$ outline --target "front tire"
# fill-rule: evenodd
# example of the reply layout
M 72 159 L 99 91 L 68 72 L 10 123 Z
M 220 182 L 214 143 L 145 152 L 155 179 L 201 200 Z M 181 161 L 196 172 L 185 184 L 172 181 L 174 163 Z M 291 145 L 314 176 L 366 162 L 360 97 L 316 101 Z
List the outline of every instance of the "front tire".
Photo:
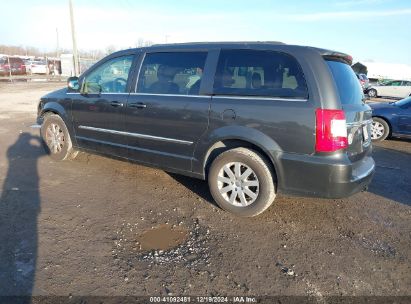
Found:
M 53 160 L 60 161 L 67 159 L 72 159 L 76 156 L 78 152 L 73 150 L 71 139 L 67 128 L 64 122 L 61 117 L 55 114 L 46 114 L 43 121 L 40 131 L 46 153 L 50 155 Z
M 274 201 L 276 194 L 275 176 L 268 161 L 262 155 L 255 151 L 244 148 L 236 148 L 224 152 L 217 157 L 211 165 L 208 177 L 208 182 L 211 194 L 218 205 L 223 209 L 241 217 L 250 217 L 258 215 L 267 209 Z
M 370 89 L 368 92 L 368 96 L 372 98 L 378 97 L 377 91 L 374 89 Z
M 390 133 L 390 128 L 388 124 L 384 119 L 377 117 L 373 117 L 372 120 L 373 120 L 372 124 L 371 137 L 372 141 L 377 142 L 385 140 L 389 135 Z

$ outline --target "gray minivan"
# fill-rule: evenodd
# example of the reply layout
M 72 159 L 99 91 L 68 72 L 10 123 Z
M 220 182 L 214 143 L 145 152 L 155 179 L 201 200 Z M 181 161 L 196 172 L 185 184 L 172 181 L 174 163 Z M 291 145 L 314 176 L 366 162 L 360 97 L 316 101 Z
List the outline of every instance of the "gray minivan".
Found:
M 370 136 L 371 108 L 363 102 L 364 95 L 351 65 L 352 58 L 346 54 L 323 49 L 270 42 L 194 43 L 160 45 L 117 52 L 101 60 L 79 77 L 70 77 L 67 87 L 48 94 L 41 98 L 38 108 L 38 118 L 46 149 L 53 159 L 62 160 L 74 157 L 80 150 L 112 156 L 207 180 L 213 197 L 220 207 L 239 216 L 255 216 L 268 209 L 278 193 L 329 198 L 345 197 L 365 189 L 371 181 L 375 165 L 371 155 L 371 140 Z

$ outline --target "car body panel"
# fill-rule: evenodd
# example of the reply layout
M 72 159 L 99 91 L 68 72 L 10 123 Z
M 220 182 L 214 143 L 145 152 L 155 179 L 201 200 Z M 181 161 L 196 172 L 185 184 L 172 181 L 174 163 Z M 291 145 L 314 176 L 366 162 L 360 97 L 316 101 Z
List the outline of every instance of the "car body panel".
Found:
M 0 76 L 18 75 L 22 75 L 26 74 L 26 68 L 24 62 L 21 58 L 15 57 L 0 57 Z
M 407 81 L 395 80 L 394 81 L 390 81 L 380 85 L 373 85 L 369 87 L 367 91 L 373 89 L 377 91 L 377 96 L 389 97 L 400 98 L 404 98 L 410 96 L 411 96 L 411 81 Z

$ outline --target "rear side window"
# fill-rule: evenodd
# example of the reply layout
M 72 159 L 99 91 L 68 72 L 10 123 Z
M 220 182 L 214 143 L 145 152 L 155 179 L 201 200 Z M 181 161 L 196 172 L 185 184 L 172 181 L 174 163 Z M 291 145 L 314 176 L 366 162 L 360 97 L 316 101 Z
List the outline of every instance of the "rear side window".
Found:
M 198 95 L 200 88 L 202 76 L 207 55 L 207 52 L 165 52 L 163 53 L 148 53 L 145 57 L 140 72 L 138 83 L 137 92 L 144 93 L 174 95 L 172 94 L 183 95 Z
M 214 83 L 214 94 L 231 95 L 266 96 L 284 98 L 307 98 L 308 94 L 306 82 L 301 68 L 297 61 L 289 55 L 283 53 L 271 51 L 245 50 L 225 50 L 221 51 Z
M 354 72 L 350 66 L 342 62 L 336 61 L 326 60 L 327 63 L 330 69 L 334 79 L 340 98 L 342 104 L 361 104 L 364 96 L 361 86 Z

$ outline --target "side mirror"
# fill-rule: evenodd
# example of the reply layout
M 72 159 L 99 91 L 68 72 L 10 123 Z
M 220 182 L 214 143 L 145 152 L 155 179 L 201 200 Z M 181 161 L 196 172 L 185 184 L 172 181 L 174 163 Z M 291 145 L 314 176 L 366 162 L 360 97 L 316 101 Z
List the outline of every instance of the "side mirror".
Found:
M 102 92 L 102 88 L 101 85 L 95 82 L 91 82 L 85 81 L 82 88 L 81 93 L 86 95 L 91 94 L 98 94 L 98 95 Z
M 73 77 L 69 77 L 67 81 L 67 84 L 69 91 L 73 91 L 78 92 L 80 88 L 79 81 L 78 77 L 74 76 Z

